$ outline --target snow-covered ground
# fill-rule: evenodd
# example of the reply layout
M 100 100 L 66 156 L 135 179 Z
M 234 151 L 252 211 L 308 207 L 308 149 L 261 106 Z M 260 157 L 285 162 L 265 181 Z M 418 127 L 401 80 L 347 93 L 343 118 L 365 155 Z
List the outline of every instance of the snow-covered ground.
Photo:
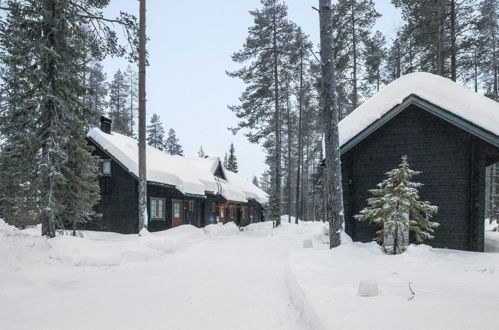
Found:
M 0 222 L 0 329 L 311 329 L 496 329 L 498 322 L 496 317 L 499 298 L 499 255 L 432 249 L 426 246 L 412 247 L 402 256 L 384 256 L 375 244 L 350 243 L 346 236 L 341 247 L 332 251 L 327 248 L 324 224 L 318 223 L 287 224 L 287 218 L 281 227 L 274 230 L 271 223 L 251 225 L 242 232 L 231 224 L 200 229 L 188 226 L 143 236 L 85 232 L 83 238 L 64 236 L 49 240 L 39 237 L 39 230 L 19 231 Z M 358 281 L 363 278 L 378 280 L 381 292 L 377 297 L 365 298 L 357 296 Z M 303 248 L 304 239 L 312 239 L 313 248 Z M 416 295 L 410 300 L 409 281 Z
M 492 221 L 492 223 L 490 223 L 488 219 L 485 222 L 485 251 L 488 252 L 498 252 L 499 254 L 499 230 L 497 221 Z

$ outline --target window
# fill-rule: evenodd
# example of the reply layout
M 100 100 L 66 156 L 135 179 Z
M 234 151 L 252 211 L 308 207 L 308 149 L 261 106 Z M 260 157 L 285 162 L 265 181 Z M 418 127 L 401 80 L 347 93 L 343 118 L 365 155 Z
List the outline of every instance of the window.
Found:
M 247 217 L 247 212 L 248 210 L 247 206 L 242 206 L 242 218 L 246 219 Z
M 102 160 L 101 165 L 101 174 L 104 176 L 111 176 L 111 160 L 109 159 L 104 159 L 106 160 Z
M 180 218 L 180 203 L 175 203 L 174 201 L 173 206 L 173 217 L 176 218 Z
M 194 211 L 194 201 L 189 201 L 189 211 L 192 212 Z
M 211 208 L 211 210 L 213 213 L 216 212 L 216 204 L 214 203 L 212 203 Z
M 151 219 L 156 220 L 164 220 L 165 218 L 165 199 L 151 197 L 150 200 L 150 205 Z

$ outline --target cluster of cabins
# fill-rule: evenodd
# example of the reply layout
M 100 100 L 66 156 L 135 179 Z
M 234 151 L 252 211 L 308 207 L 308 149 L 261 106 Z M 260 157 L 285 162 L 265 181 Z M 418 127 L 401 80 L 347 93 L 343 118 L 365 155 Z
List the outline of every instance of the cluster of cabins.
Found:
M 378 229 L 375 225 L 356 222 L 353 217 L 366 207 L 369 191 L 385 178 L 385 173 L 398 165 L 402 156 L 406 155 L 412 168 L 422 172 L 415 180 L 424 184 L 420 191 L 421 198 L 440 208 L 433 220 L 441 224 L 435 233 L 435 239 L 427 242 L 431 246 L 473 251 L 484 251 L 485 183 L 486 167 L 499 161 L 499 103 L 471 91 L 450 80 L 427 73 L 412 73 L 404 76 L 388 85 L 339 123 L 345 212 L 345 230 L 356 241 L 372 241 Z M 269 197 L 263 191 L 247 180 L 223 168 L 218 158 L 191 158 L 168 155 L 149 146 L 147 151 L 148 205 L 149 229 L 155 231 L 186 224 L 191 224 L 200 227 L 210 224 L 232 221 L 242 226 L 263 220 L 262 207 Z M 100 129 L 92 129 L 87 136 L 101 160 L 101 201 L 98 208 L 103 217 L 92 225 L 96 229 L 127 233 L 137 233 L 137 172 L 137 140 L 110 131 L 110 121 L 103 119 Z
M 267 194 L 248 180 L 223 168 L 219 158 L 192 158 L 180 156 L 173 156 L 152 147 L 147 146 L 147 173 L 148 229 L 153 232 L 187 224 L 202 227 L 206 225 L 232 221 L 238 225 L 243 226 L 263 220 L 262 205 L 267 202 Z M 138 232 L 138 161 L 138 147 L 137 140 L 111 131 L 111 121 L 103 116 L 100 129 L 94 128 L 88 132 L 87 138 L 94 147 L 94 154 L 100 158 L 101 175 L 100 180 L 101 199 L 97 207 L 100 218 L 87 224 L 87 229 L 109 231 L 127 234 Z

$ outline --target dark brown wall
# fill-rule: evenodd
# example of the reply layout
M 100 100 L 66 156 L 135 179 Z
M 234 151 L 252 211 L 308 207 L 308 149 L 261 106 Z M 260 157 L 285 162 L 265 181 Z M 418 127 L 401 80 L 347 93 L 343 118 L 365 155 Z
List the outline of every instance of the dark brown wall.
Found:
M 352 217 L 367 205 L 366 199 L 370 197 L 368 190 L 373 188 L 386 177 L 384 173 L 396 167 L 400 162 L 401 155 L 407 155 L 411 168 L 424 172 L 413 179 L 424 184 L 420 191 L 421 198 L 439 207 L 439 212 L 433 219 L 442 225 L 436 229 L 434 240 L 427 241 L 431 246 L 467 250 L 483 251 L 483 232 L 485 180 L 485 154 L 483 150 L 485 144 L 459 128 L 423 110 L 410 106 L 350 150 L 342 157 L 345 204 L 346 231 L 356 240 L 366 242 L 371 241 L 376 235 L 377 228 L 372 225 L 354 221 Z

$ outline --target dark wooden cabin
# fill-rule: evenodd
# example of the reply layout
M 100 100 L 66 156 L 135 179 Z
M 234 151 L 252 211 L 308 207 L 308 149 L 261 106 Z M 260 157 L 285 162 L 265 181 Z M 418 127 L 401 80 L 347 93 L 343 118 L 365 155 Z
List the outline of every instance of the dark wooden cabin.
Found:
M 213 180 L 219 180 L 218 191 L 198 191 L 197 195 L 179 191 L 175 185 L 164 182 L 148 181 L 147 189 L 148 205 L 148 231 L 160 231 L 184 224 L 188 224 L 200 227 L 211 224 L 233 222 L 241 226 L 263 220 L 262 211 L 262 205 L 254 199 L 255 195 L 251 194 L 243 200 L 235 201 L 226 200 L 223 195 L 224 186 L 231 185 L 230 179 L 236 176 L 233 172 L 230 178 L 225 177 L 227 173 L 220 163 L 213 170 Z M 90 144 L 95 148 L 94 153 L 99 157 L 101 164 L 100 184 L 101 200 L 97 206 L 97 210 L 101 217 L 86 224 L 86 229 L 117 232 L 125 234 L 138 233 L 138 181 L 137 176 L 130 168 L 130 160 L 124 156 L 121 149 L 132 146 L 136 146 L 136 140 L 111 132 L 111 123 L 109 119 L 102 117 L 100 130 L 95 128 L 90 131 L 87 138 Z M 244 191 L 251 191 L 260 197 L 263 202 L 266 198 L 266 194 L 255 186 L 246 186 Z M 104 134 L 116 137 L 128 143 L 124 145 L 110 145 Z M 165 160 L 172 156 L 164 154 Z M 248 212 L 250 208 L 253 213 L 251 217 Z M 242 181 L 246 184 L 252 184 L 248 181 Z M 185 162 L 189 162 L 189 158 L 185 158 Z M 167 161 L 164 166 L 168 166 Z
M 353 217 L 367 206 L 368 190 L 373 188 L 385 178 L 385 173 L 399 165 L 401 156 L 407 155 L 411 168 L 423 172 L 413 179 L 424 184 L 420 191 L 420 198 L 440 207 L 433 220 L 440 223 L 434 234 L 435 238 L 425 243 L 435 247 L 474 251 L 484 251 L 485 177 L 486 167 L 499 161 L 499 137 L 491 124 L 499 122 L 499 104 L 469 91 L 449 80 L 428 74 L 418 73 L 403 77 L 389 85 L 346 118 L 340 124 L 340 131 L 345 214 L 345 230 L 355 241 L 370 242 L 376 237 L 377 226 L 355 221 Z M 355 124 L 372 115 L 373 119 L 361 125 Z M 489 111 L 490 117 L 483 116 Z

